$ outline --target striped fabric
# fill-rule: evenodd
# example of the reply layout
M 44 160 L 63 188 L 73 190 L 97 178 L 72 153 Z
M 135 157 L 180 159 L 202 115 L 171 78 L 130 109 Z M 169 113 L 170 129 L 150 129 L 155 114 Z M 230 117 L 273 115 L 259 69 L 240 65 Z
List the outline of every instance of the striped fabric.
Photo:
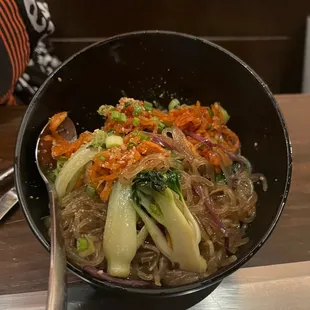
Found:
M 4 76 L 9 78 L 10 82 L 9 90 L 1 94 L 1 90 L 6 89 L 0 85 L 0 103 L 7 101 L 8 104 L 14 104 L 15 100 L 13 96 L 14 86 L 24 71 L 30 59 L 30 49 L 29 38 L 23 21 L 20 15 L 16 2 L 13 0 L 0 0 L 0 39 L 4 47 L 4 51 L 0 54 L 1 59 L 0 64 L 4 64 L 6 60 L 9 64 L 9 67 L 5 67 L 1 65 L 0 72 L 4 81 Z

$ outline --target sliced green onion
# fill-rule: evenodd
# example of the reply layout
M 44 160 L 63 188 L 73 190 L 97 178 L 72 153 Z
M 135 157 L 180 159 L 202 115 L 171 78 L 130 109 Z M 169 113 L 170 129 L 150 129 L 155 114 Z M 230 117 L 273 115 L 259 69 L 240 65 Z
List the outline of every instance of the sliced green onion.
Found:
M 157 122 L 157 123 L 159 131 L 161 132 L 164 128 L 165 129 L 166 126 L 160 121 Z
M 150 119 L 156 121 L 159 131 L 161 132 L 166 126 L 160 121 L 159 120 L 157 117 L 153 117 Z
M 116 132 L 114 131 L 116 130 L 112 129 L 108 131 L 107 132 L 108 136 L 112 135 Z
M 145 110 L 149 112 L 151 112 L 153 108 L 153 104 L 151 102 L 145 101 L 144 102 Z
M 169 111 L 173 109 L 178 109 L 180 106 L 180 101 L 178 99 L 174 99 L 172 100 L 171 100 L 168 106 Z
M 133 148 L 135 146 L 137 146 L 137 144 L 132 142 L 129 142 L 127 148 L 129 150 Z
M 126 122 L 127 120 L 127 118 L 125 114 L 123 113 L 121 113 L 117 111 L 112 111 L 111 114 L 111 119 L 115 121 L 122 122 Z
M 135 104 L 134 103 L 133 109 L 133 113 L 135 116 L 140 115 L 143 111 L 143 110 L 142 106 Z
M 111 114 L 111 119 L 117 121 L 119 121 L 120 117 L 120 115 L 121 113 L 117 111 L 112 111 Z
M 105 116 L 107 112 L 111 111 L 111 110 L 115 109 L 115 107 L 111 105 L 104 105 L 100 106 L 97 112 L 99 112 L 97 113 L 103 116 Z
M 84 238 L 79 238 L 77 241 L 77 245 L 78 255 L 83 258 L 84 258 L 91 255 L 96 251 L 93 240 L 92 241 L 92 236 L 88 236 L 86 234 Z M 87 246 L 84 250 L 83 247 L 84 245 L 85 247 L 85 241 L 82 241 L 82 247 L 79 252 L 78 247 L 79 239 L 85 239 L 87 242 Z
M 91 184 L 87 184 L 86 189 L 88 196 L 92 198 L 96 195 L 96 190 Z
M 210 107 L 207 107 L 207 109 L 209 113 L 209 114 L 212 118 L 214 115 L 214 114 Z
M 80 252 L 85 251 L 88 247 L 88 242 L 86 238 L 81 238 L 83 237 L 77 239 L 77 251 Z
M 122 122 L 126 122 L 127 120 L 127 118 L 125 114 L 123 113 L 121 113 L 120 116 L 120 120 L 118 121 Z
M 105 158 L 104 156 L 100 156 L 99 158 L 102 162 L 103 160 L 104 162 Z
M 224 124 L 226 124 L 230 118 L 230 117 L 226 110 L 220 106 L 220 112 L 222 113 L 223 119 Z
M 136 117 L 134 117 L 133 120 L 133 125 L 135 126 L 139 126 L 140 122 L 140 119 Z
M 132 101 L 128 101 L 126 102 L 125 102 L 124 106 L 125 108 L 129 107 L 132 103 Z
M 120 146 L 123 145 L 123 138 L 120 136 L 114 135 L 110 135 L 112 136 L 108 136 L 106 140 L 106 147 L 109 149 L 116 146 Z
M 140 140 L 142 141 L 147 140 L 150 138 L 146 135 L 141 133 L 140 136 Z

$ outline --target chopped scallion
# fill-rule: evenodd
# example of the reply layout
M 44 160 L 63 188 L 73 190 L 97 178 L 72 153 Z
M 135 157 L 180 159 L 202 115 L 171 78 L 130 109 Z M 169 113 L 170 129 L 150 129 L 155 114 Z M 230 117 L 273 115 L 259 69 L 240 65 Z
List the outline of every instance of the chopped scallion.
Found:
M 160 132 L 166 127 L 157 117 L 153 117 L 150 119 L 156 121 L 158 128 Z
M 149 112 L 151 112 L 153 108 L 153 104 L 151 102 L 145 101 L 144 102 L 145 110 Z
M 212 116 L 213 118 L 214 114 L 210 107 L 207 107 L 207 109 L 211 118 Z
M 127 120 L 127 118 L 125 114 L 124 113 L 120 113 L 120 120 L 118 121 L 122 122 L 126 122 Z
M 140 136 L 140 140 L 142 141 L 147 140 L 150 138 L 146 135 L 141 133 Z
M 111 114 L 111 119 L 115 121 L 119 121 L 120 117 L 120 115 L 121 113 L 117 111 L 112 111 Z
M 77 239 L 77 251 L 80 252 L 85 251 L 88 247 L 88 242 L 86 238 L 81 238 L 83 237 Z
M 137 146 L 137 144 L 132 142 L 129 142 L 127 148 L 128 150 L 133 148 L 133 147 Z
M 133 120 L 133 125 L 135 126 L 139 126 L 140 122 L 140 119 L 136 117 L 134 117 Z
M 121 113 L 117 111 L 112 111 L 111 114 L 111 119 L 115 121 L 122 122 L 126 122 L 127 118 L 125 114 L 123 113 Z
M 91 184 L 87 184 L 86 186 L 86 190 L 89 197 L 93 198 L 96 194 L 96 190 Z
M 166 126 L 160 121 L 157 122 L 157 123 L 159 131 L 161 132 L 164 128 L 165 129 Z
M 132 103 L 131 101 L 126 101 L 128 102 L 125 102 L 124 106 L 125 108 L 129 107 Z
M 140 115 L 143 111 L 143 110 L 142 106 L 138 105 L 139 104 L 134 104 L 133 107 L 133 113 L 135 116 Z
M 178 109 L 180 106 L 180 101 L 178 99 L 174 99 L 172 100 L 171 100 L 168 106 L 169 111 L 173 109 Z
M 106 112 L 113 111 L 111 110 L 115 109 L 115 107 L 111 105 L 104 105 L 100 106 L 97 112 L 101 115 L 104 116 L 108 113 Z

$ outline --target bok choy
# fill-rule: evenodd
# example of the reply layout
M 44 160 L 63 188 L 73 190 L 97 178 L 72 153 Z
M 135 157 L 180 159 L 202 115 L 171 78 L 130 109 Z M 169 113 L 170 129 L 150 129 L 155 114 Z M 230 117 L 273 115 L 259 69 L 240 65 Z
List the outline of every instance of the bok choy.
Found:
M 154 242 L 163 255 L 172 261 L 179 264 L 182 270 L 193 272 L 204 272 L 207 268 L 207 264 L 204 258 L 200 254 L 199 245 L 201 237 L 198 225 L 187 206 L 182 195 L 178 172 L 173 170 L 169 170 L 165 173 L 158 171 L 143 171 L 139 173 L 133 181 L 132 192 L 132 197 L 136 211 L 144 222 Z M 172 247 L 171 249 L 164 235 L 158 226 L 156 221 L 162 224 L 168 232 L 172 242 Z M 179 208 L 176 199 L 181 201 L 181 208 Z
M 104 252 L 107 260 L 107 271 L 109 275 L 124 278 L 128 277 L 130 273 L 130 268 L 131 262 L 135 255 L 137 250 L 136 213 L 132 205 L 130 197 L 131 195 L 131 185 L 122 185 L 119 181 L 114 184 L 108 204 L 108 209 L 103 241 Z
M 92 148 L 88 148 L 86 144 L 78 149 L 76 153 L 75 153 L 65 162 L 56 179 L 55 184 L 55 188 L 57 193 L 60 198 L 64 197 L 66 194 L 73 190 L 73 189 L 84 170 L 87 163 L 92 160 L 92 159 L 98 152 L 98 150 Z

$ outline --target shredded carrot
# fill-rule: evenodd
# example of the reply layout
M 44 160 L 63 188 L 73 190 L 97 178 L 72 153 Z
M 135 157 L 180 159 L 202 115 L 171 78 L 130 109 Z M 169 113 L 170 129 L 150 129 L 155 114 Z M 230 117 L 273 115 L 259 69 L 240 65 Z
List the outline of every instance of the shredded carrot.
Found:
M 52 134 L 56 132 L 57 129 L 60 125 L 67 117 L 67 112 L 61 112 L 54 115 L 53 116 L 50 120 L 49 123 L 49 128 L 52 133 Z
M 166 150 L 157 144 L 150 141 L 143 141 L 142 143 L 137 146 L 137 148 L 138 152 L 144 155 L 148 155 L 154 153 L 162 153 L 166 152 Z
M 53 158 L 56 158 L 63 155 L 67 157 L 69 157 L 81 147 L 81 145 L 91 141 L 93 135 L 89 132 L 85 132 L 80 135 L 78 139 L 72 142 L 70 142 L 64 139 L 57 139 L 55 140 L 55 144 L 52 148 L 52 154 Z
M 105 184 L 104 188 L 101 192 L 100 194 L 100 198 L 104 201 L 107 201 L 109 197 L 110 193 L 112 189 L 113 182 L 111 181 L 107 181 Z

